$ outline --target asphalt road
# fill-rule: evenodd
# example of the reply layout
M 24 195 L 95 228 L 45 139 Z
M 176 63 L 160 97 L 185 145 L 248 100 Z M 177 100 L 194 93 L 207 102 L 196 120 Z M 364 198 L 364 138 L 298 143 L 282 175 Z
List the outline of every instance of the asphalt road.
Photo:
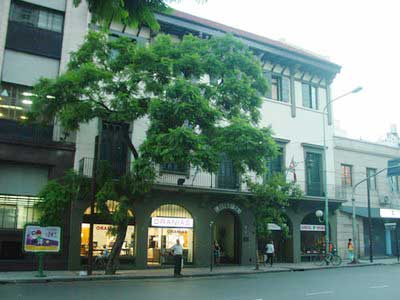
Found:
M 309 271 L 301 272 L 269 273 L 249 275 L 200 278 L 161 279 L 81 282 L 34 284 L 9 284 L 0 286 L 0 300 L 38 300 L 48 299 L 55 300 L 76 299 L 101 300 L 105 299 L 118 300 L 122 299 L 165 300 L 203 300 L 207 299 L 224 300 L 284 300 L 288 299 L 295 300 L 305 299 L 310 300 L 316 299 L 320 300 L 329 299 L 341 300 L 398 299 L 400 294 L 400 265 L 380 266 Z

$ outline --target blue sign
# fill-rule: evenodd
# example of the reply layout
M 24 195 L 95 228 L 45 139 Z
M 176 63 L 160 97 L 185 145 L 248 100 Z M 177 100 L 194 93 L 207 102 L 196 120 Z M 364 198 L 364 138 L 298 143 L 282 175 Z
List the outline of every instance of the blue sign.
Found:
M 387 174 L 388 177 L 396 176 L 400 176 L 400 158 L 395 158 L 397 159 L 392 159 L 388 161 L 388 165 Z

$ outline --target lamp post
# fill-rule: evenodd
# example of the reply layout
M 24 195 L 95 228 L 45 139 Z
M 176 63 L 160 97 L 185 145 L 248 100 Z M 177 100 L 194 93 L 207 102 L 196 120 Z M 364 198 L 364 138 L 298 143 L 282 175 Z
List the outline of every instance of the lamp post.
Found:
M 348 95 L 360 92 L 363 89 L 360 86 L 356 88 L 331 100 L 327 102 L 325 106 L 322 111 L 323 119 L 323 145 L 324 153 L 323 157 L 324 189 L 324 197 L 325 207 L 324 211 L 325 219 L 325 245 L 326 249 L 325 250 L 327 254 L 329 251 L 329 210 L 328 204 L 327 181 L 327 174 L 326 145 L 326 137 L 325 118 L 325 114 L 327 109 L 330 105 L 332 103 Z

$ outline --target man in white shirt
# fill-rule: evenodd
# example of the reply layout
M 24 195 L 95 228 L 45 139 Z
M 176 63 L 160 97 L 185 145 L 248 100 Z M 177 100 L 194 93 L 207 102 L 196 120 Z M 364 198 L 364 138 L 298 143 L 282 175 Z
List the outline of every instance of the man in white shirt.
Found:
M 174 276 L 176 277 L 181 276 L 182 260 L 183 248 L 178 238 L 176 241 L 176 243 L 171 249 L 171 251 L 174 257 Z
M 265 248 L 266 250 L 267 259 L 265 263 L 268 264 L 268 260 L 270 263 L 271 268 L 273 264 L 273 258 L 275 250 L 274 247 L 273 241 L 269 241 L 271 242 L 267 243 Z

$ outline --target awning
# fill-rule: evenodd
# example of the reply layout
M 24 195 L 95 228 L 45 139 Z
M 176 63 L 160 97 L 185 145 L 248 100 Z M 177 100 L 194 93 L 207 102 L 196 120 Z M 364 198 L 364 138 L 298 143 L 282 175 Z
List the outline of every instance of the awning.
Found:
M 356 207 L 356 215 L 362 217 L 368 218 L 368 208 L 366 207 Z M 380 209 L 378 208 L 371 208 L 371 218 L 381 218 L 380 213 Z M 350 206 L 342 206 L 340 210 L 343 212 L 347 213 L 352 214 L 352 207 Z

